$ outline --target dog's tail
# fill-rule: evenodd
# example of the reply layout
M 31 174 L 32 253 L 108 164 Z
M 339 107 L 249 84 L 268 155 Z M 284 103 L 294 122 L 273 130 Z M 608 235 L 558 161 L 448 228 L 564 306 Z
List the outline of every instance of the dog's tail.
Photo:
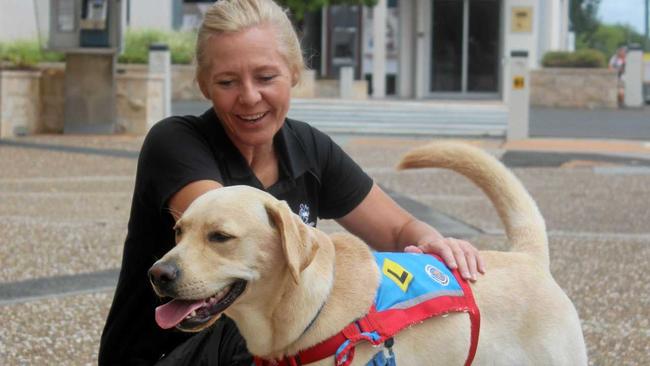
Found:
M 397 168 L 404 169 L 433 167 L 449 169 L 461 174 L 470 179 L 484 191 L 495 207 L 505 227 L 507 236 L 514 250 L 532 254 L 547 268 L 549 264 L 548 243 L 544 220 L 535 202 L 515 175 L 511 172 L 497 159 L 480 149 L 464 143 L 445 141 L 440 141 L 416 148 L 407 153 L 402 159 Z

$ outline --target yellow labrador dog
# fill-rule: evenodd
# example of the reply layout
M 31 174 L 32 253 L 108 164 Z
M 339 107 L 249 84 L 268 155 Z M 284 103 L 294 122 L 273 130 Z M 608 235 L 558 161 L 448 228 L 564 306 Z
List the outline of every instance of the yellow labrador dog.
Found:
M 364 316 L 373 302 L 380 278 L 380 272 L 367 245 L 357 238 L 348 234 L 327 235 L 303 223 L 285 203 L 260 190 L 243 186 L 231 186 L 211 191 L 196 199 L 176 224 L 177 245 L 151 268 L 150 277 L 156 292 L 161 296 L 175 299 L 157 310 L 156 318 L 161 327 L 196 332 L 211 325 L 223 312 L 235 321 L 251 353 L 265 359 L 281 359 L 317 344 L 338 332 L 356 319 Z M 487 264 L 488 272 L 471 286 L 481 315 L 480 338 L 473 365 L 587 365 L 587 356 L 579 319 L 573 304 L 554 280 L 549 270 L 549 255 L 544 221 L 535 203 L 517 178 L 497 160 L 479 149 L 461 143 L 441 142 L 415 149 L 404 157 L 400 168 L 439 167 L 454 170 L 474 181 L 490 198 L 505 226 L 512 252 L 483 251 L 482 256 Z M 466 313 L 455 313 L 433 318 L 398 333 L 393 348 L 398 365 L 462 365 L 466 360 L 470 343 L 470 319 Z M 378 352 L 377 348 L 363 342 L 357 345 L 352 365 L 364 365 Z M 334 365 L 333 356 L 313 365 Z

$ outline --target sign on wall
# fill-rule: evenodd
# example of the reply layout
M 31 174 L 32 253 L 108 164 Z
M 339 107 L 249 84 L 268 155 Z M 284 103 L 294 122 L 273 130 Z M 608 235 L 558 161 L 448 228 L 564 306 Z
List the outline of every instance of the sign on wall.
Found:
M 528 33 L 532 32 L 532 25 L 533 11 L 532 7 L 511 7 L 511 33 Z

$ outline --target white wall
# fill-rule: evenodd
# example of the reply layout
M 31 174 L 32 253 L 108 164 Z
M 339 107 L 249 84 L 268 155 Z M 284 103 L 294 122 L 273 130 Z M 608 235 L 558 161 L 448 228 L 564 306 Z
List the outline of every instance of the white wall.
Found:
M 528 51 L 529 67 L 534 68 L 538 67 L 539 30 L 544 26 L 540 24 L 540 0 L 504 0 L 502 20 L 504 38 L 503 57 L 507 60 L 510 56 L 510 52 L 514 50 L 523 50 Z M 532 19 L 533 23 L 531 32 L 525 33 L 512 33 L 512 7 L 532 7 L 533 14 Z
M 547 51 L 568 50 L 568 26 L 569 20 L 568 16 L 569 4 L 569 0 L 540 0 L 540 7 L 539 42 L 538 56 L 540 60 Z
M 172 0 L 130 0 L 130 20 L 129 27 L 133 29 L 152 28 L 166 30 L 171 30 L 173 22 L 172 4 Z
M 0 42 L 6 42 L 18 39 L 34 39 L 38 38 L 36 16 L 33 0 L 0 0 Z

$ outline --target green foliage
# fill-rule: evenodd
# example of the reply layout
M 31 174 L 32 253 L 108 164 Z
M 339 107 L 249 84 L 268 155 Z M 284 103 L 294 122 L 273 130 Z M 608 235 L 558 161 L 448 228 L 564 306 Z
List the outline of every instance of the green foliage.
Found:
M 575 52 L 555 51 L 547 52 L 542 59 L 542 63 L 544 67 L 561 67 L 592 68 L 602 68 L 607 66 L 605 55 L 601 51 L 592 49 L 582 49 Z
M 26 69 L 34 68 L 39 62 L 47 61 L 50 62 L 62 61 L 66 57 L 61 53 L 43 51 L 38 41 L 34 40 L 28 40 L 24 39 L 6 43 L 0 45 L 0 61 L 7 64 L 9 68 Z
M 576 48 L 591 48 L 598 49 L 606 55 L 613 55 L 618 47 L 629 44 L 636 43 L 643 45 L 644 41 L 644 36 L 627 25 L 611 25 L 601 24 L 594 33 L 590 41 L 582 37 L 578 37 L 576 43 Z
M 118 62 L 123 63 L 148 63 L 148 58 L 149 46 L 153 43 L 163 43 L 169 46 L 171 54 L 171 60 L 173 64 L 188 64 L 192 62 L 196 39 L 196 33 L 192 32 L 167 32 L 158 30 L 146 29 L 144 30 L 130 30 L 126 32 L 124 42 L 124 48 L 123 53 L 118 57 Z
M 600 23 L 597 17 L 598 10 L 601 0 L 570 0 L 570 20 L 577 38 L 581 38 L 586 44 L 591 44 L 591 42 L 593 35 L 599 27 Z
M 166 32 L 155 30 L 140 30 L 138 31 L 127 31 L 125 38 L 123 54 L 119 56 L 118 62 L 125 63 L 148 63 L 148 51 L 150 43 L 164 43 L 169 46 L 171 53 L 171 61 L 175 64 L 190 64 L 193 58 L 196 38 L 196 32 Z M 26 69 L 33 68 L 40 62 L 60 62 L 65 60 L 65 54 L 56 52 L 44 51 L 36 40 L 18 40 L 8 43 L 0 43 L 0 61 L 12 68 Z
M 278 4 L 290 10 L 292 17 L 296 21 L 301 21 L 304 17 L 304 13 L 315 11 L 327 5 L 358 5 L 373 6 L 377 4 L 378 0 L 277 0 Z
M 614 24 L 616 25 L 603 24 L 598 20 L 597 15 L 598 10 L 601 0 L 570 0 L 570 17 L 572 26 L 576 36 L 576 49 L 596 49 L 602 52 L 606 55 L 613 55 L 618 47 L 635 43 L 642 45 L 645 43 L 644 36 L 636 31 L 630 25 Z

